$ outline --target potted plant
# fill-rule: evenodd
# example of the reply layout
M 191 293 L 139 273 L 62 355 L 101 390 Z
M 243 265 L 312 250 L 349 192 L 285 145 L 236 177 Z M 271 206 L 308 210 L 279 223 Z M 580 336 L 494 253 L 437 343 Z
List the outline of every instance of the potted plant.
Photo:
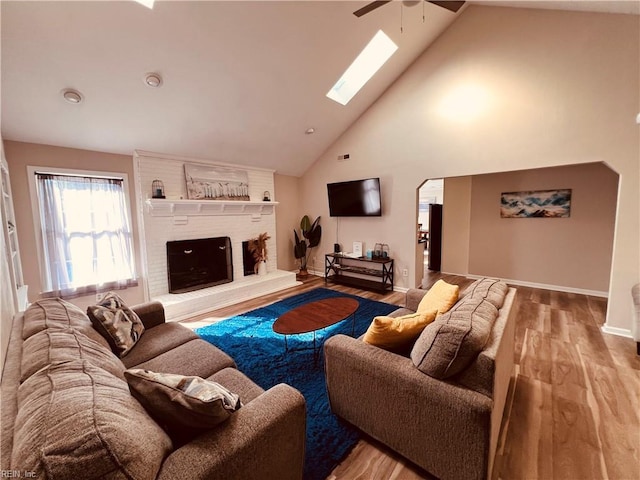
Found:
M 266 274 L 267 247 L 266 243 L 271 237 L 265 232 L 260 234 L 257 238 L 250 239 L 248 245 L 248 250 L 251 254 L 254 260 L 254 272 L 258 274 Z
M 307 215 L 305 215 L 300 222 L 300 229 L 301 235 L 294 229 L 295 242 L 294 249 L 294 255 L 297 260 L 299 260 L 299 273 L 302 277 L 308 275 L 307 265 L 311 252 L 311 250 L 319 244 L 321 237 L 321 227 L 319 224 L 320 216 L 317 217 L 313 223 L 312 223 Z

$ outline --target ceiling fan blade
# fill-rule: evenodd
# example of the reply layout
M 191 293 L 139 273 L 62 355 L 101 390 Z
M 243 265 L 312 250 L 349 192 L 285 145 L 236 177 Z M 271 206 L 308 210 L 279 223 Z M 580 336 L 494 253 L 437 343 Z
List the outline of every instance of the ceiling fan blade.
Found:
M 456 12 L 464 5 L 465 1 L 439 1 L 425 0 L 428 1 L 428 2 L 444 8 L 455 13 Z
M 385 4 L 390 2 L 392 0 L 383 0 L 381 1 L 374 1 L 368 4 L 354 12 L 353 12 L 356 17 L 360 17 L 376 9 Z M 460 2 L 455 2 L 458 3 Z

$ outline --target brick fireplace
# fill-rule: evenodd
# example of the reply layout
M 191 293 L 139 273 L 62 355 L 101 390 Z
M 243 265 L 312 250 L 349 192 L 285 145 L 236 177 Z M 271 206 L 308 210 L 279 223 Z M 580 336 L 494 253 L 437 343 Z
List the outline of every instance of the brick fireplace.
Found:
M 269 204 L 262 204 L 263 191 L 274 192 L 273 170 L 233 166 L 247 170 L 249 181 L 250 202 L 228 202 L 187 200 L 184 164 L 198 162 L 198 160 L 141 152 L 137 152 L 134 158 L 136 170 L 136 191 L 141 208 L 139 222 L 141 227 L 143 276 L 145 282 L 148 299 L 162 301 L 168 320 L 176 320 L 296 285 L 295 273 L 277 270 L 275 217 L 277 209 L 275 199 Z M 232 282 L 179 294 L 169 293 L 167 257 L 167 242 L 213 237 L 229 237 L 234 278 Z M 264 232 L 269 233 L 267 271 L 265 276 L 244 274 L 243 255 L 243 242 Z M 163 181 L 166 200 L 151 200 L 151 184 L 156 179 Z

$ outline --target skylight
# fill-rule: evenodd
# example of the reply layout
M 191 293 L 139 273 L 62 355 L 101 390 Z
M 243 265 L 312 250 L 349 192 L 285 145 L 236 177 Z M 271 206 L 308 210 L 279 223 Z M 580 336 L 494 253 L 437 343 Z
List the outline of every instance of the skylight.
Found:
M 135 0 L 136 2 L 141 4 L 145 6 L 150 9 L 153 9 L 154 1 L 156 0 Z
M 345 106 L 355 95 L 396 51 L 398 46 L 380 29 L 348 68 L 341 77 L 326 95 L 329 98 Z

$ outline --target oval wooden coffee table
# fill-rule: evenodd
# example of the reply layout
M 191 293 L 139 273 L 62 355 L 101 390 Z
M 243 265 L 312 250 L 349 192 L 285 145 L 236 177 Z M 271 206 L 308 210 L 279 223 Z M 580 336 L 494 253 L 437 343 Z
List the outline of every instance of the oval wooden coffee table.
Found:
M 335 297 L 311 302 L 304 304 L 289 311 L 277 318 L 272 327 L 273 332 L 284 335 L 285 339 L 285 351 L 288 352 L 287 335 L 300 334 L 313 332 L 313 340 L 314 362 L 318 353 L 316 349 L 316 331 L 323 328 L 336 324 L 352 315 L 353 317 L 352 330 L 352 336 L 354 334 L 355 324 L 355 314 L 359 306 L 359 302 L 355 299 L 346 297 Z

